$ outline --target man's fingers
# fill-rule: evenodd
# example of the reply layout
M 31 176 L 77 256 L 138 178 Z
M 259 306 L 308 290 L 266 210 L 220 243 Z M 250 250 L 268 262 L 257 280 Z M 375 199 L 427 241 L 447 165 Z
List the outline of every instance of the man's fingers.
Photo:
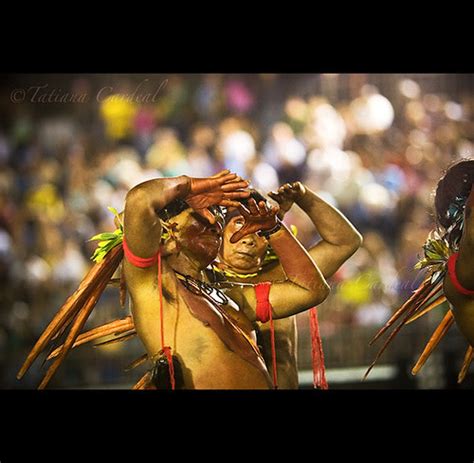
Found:
M 251 214 L 255 216 L 260 214 L 256 201 L 252 198 L 248 200 L 247 205 L 248 203 L 248 208 Z
M 230 173 L 230 171 L 229 169 L 225 169 L 210 177 L 211 178 L 213 179 L 218 178 L 229 173 Z
M 285 191 L 286 192 L 281 192 L 277 193 L 273 192 L 268 193 L 269 198 L 270 197 L 279 203 L 281 203 L 287 201 L 293 201 L 292 195 Z
M 230 182 L 235 182 L 238 177 L 237 174 L 233 173 L 230 173 L 223 176 L 219 177 L 213 180 L 215 181 L 221 186 Z
M 227 207 L 234 207 L 238 208 L 238 207 L 241 203 L 237 201 L 227 200 L 228 199 L 224 199 L 220 201 L 219 205 Z
M 241 213 L 244 217 L 248 217 L 250 214 L 249 208 L 248 210 L 243 204 L 239 202 L 237 207 Z
M 227 183 L 226 183 L 221 186 L 221 190 L 226 192 L 231 191 L 235 191 L 235 190 L 247 188 L 249 186 L 249 182 L 245 180 L 240 180 L 242 181 L 234 181 Z M 250 191 L 249 194 L 250 196 Z
M 261 216 L 263 216 L 267 215 L 268 210 L 266 205 L 265 201 L 260 201 L 258 204 L 258 211 Z
M 270 213 L 273 215 L 275 215 L 280 211 L 280 207 L 277 205 L 272 205 L 270 209 Z
M 197 209 L 196 212 L 203 217 L 208 220 L 210 224 L 215 224 L 216 220 L 214 215 L 206 208 L 202 209 Z
M 230 239 L 230 242 L 233 244 L 237 242 L 245 236 L 246 236 L 245 227 L 244 227 L 233 234 Z
M 223 196 L 224 199 L 243 199 L 249 197 L 250 193 L 251 192 L 243 190 L 241 191 L 233 191 L 224 193 Z

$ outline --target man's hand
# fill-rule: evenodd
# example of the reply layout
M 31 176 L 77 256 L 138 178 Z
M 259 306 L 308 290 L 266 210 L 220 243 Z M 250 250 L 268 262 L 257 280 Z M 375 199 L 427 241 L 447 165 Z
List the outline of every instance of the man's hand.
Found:
M 258 231 L 270 230 L 277 225 L 277 214 L 279 210 L 278 206 L 272 206 L 268 208 L 265 202 L 261 201 L 257 204 L 255 200 L 252 197 L 248 202 L 248 209 L 240 203 L 239 203 L 238 207 L 245 220 L 245 222 L 241 229 L 234 233 L 230 239 L 230 243 L 236 243 L 245 236 L 255 233 Z
M 215 217 L 207 208 L 214 205 L 230 207 L 238 207 L 241 203 L 235 200 L 239 199 L 248 198 L 251 192 L 242 190 L 248 187 L 249 183 L 228 170 L 224 170 L 209 178 L 191 178 L 191 186 L 189 195 L 184 199 L 195 211 L 208 220 L 211 224 L 215 224 Z
M 298 199 L 303 197 L 306 193 L 306 189 L 301 182 L 297 181 L 292 183 L 287 183 L 283 185 L 275 192 L 274 191 L 267 193 L 270 197 L 279 203 L 280 210 L 277 216 L 282 220 L 284 216 L 292 206 L 294 202 Z

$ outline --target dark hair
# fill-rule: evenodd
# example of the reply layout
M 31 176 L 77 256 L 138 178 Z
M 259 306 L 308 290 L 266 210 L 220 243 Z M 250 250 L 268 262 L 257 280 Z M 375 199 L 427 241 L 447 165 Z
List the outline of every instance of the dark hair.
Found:
M 267 202 L 267 200 L 261 193 L 254 189 L 250 190 L 250 196 L 247 198 L 238 199 L 239 202 L 248 208 L 248 202 L 251 198 L 255 200 L 257 204 L 262 201 Z M 225 224 L 227 225 L 230 220 L 235 217 L 240 215 L 240 212 L 238 208 L 231 208 L 226 210 L 225 217 Z
M 177 215 L 190 207 L 184 200 L 178 198 L 169 203 L 165 208 L 161 209 L 158 213 L 159 217 L 163 220 L 167 221 L 172 217 Z
M 165 207 L 158 212 L 158 216 L 165 221 L 169 221 L 173 217 L 177 215 L 186 210 L 191 208 L 187 202 L 179 198 L 174 200 Z M 218 220 L 224 221 L 224 215 L 220 206 L 212 206 L 207 207 L 216 218 Z
M 434 202 L 437 222 L 446 229 L 453 223 L 453 219 L 448 213 L 450 209 L 457 200 L 463 205 L 469 194 L 474 180 L 474 159 L 463 159 L 448 167 L 443 176 L 438 183 L 435 194 Z

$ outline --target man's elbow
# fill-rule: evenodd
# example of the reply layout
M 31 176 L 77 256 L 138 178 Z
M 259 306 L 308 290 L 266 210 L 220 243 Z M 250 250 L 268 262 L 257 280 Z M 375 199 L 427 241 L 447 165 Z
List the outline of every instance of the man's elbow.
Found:
M 330 293 L 330 287 L 326 281 L 323 281 L 315 287 L 312 291 L 311 298 L 312 296 L 312 305 L 316 306 L 320 304 L 326 300 Z
M 125 220 L 129 225 L 133 222 L 141 223 L 145 221 L 152 222 L 156 220 L 156 215 L 154 210 L 150 203 L 149 195 L 147 193 L 140 185 L 138 185 L 131 189 L 127 194 L 125 200 L 124 214 Z
M 141 184 L 139 184 L 130 189 L 127 193 L 125 199 L 125 204 L 130 205 L 135 205 L 140 204 L 143 200 L 145 193 L 143 188 Z
M 354 231 L 349 242 L 345 245 L 345 249 L 347 249 L 346 254 L 346 260 L 350 257 L 362 246 L 363 242 L 363 237 L 358 231 L 354 230 Z
M 125 199 L 125 210 L 131 211 L 135 211 L 135 212 L 144 210 L 149 208 L 149 199 L 147 194 L 141 186 L 142 185 L 138 185 L 129 190 Z
M 354 231 L 353 239 L 352 240 L 351 244 L 351 248 L 354 254 L 362 245 L 363 243 L 363 237 L 358 231 Z

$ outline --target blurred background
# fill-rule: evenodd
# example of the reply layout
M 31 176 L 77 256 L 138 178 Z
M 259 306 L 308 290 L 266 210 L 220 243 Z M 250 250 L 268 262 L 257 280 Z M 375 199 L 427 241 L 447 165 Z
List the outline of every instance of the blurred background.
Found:
M 455 382 L 468 344 L 454 326 L 415 378 L 409 372 L 445 311 L 439 308 L 402 330 L 366 381 L 360 381 L 381 344 L 368 346 L 369 340 L 422 280 L 413 267 L 422 251 L 423 244 L 434 223 L 432 204 L 434 186 L 448 165 L 459 158 L 474 156 L 474 74 L 191 74 L 169 75 L 149 74 L 7 75 L 0 77 L 0 389 L 35 388 L 46 370 L 37 362 L 21 382 L 14 377 L 30 349 L 65 299 L 74 291 L 91 264 L 95 243 L 87 240 L 95 234 L 116 229 L 108 205 L 122 211 L 125 194 L 132 186 L 151 178 L 185 174 L 204 178 L 226 167 L 251 180 L 254 187 L 267 192 L 286 182 L 300 180 L 342 211 L 364 236 L 364 245 L 331 279 L 332 294 L 318 309 L 329 388 L 419 388 L 473 388 L 472 371 L 460 386 Z M 138 339 L 101 347 L 85 346 L 72 350 L 49 386 L 53 388 L 128 388 L 138 380 L 143 370 L 123 371 L 126 366 L 144 352 Z M 312 388 L 311 347 L 308 312 L 298 315 L 300 388 Z M 120 307 L 117 287 L 106 290 L 85 328 L 127 315 Z M 297 226 L 299 240 L 308 247 L 319 239 L 309 219 L 295 205 L 284 221 Z

